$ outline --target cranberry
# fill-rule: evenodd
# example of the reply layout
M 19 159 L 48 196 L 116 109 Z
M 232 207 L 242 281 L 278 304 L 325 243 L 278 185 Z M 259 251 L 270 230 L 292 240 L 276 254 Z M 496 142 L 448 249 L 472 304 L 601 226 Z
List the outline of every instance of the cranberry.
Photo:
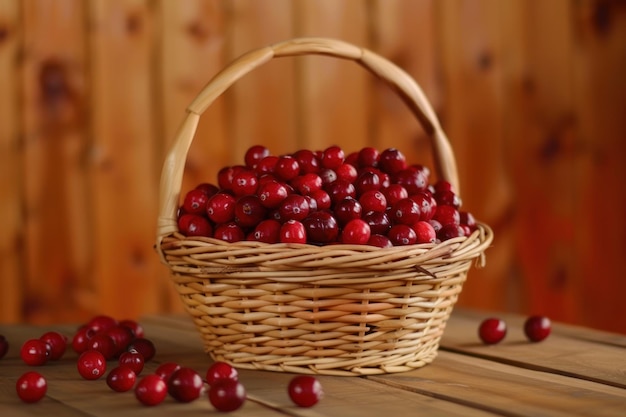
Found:
M 410 226 L 403 224 L 399 224 L 392 226 L 388 233 L 388 237 L 394 246 L 401 246 L 412 245 L 417 243 L 417 235 L 415 231 Z
M 129 368 L 137 375 L 141 373 L 144 367 L 144 358 L 142 354 L 134 351 L 130 352 L 126 351 L 121 354 L 118 360 L 119 366 L 125 366 Z
M 102 332 L 119 324 L 116 319 L 110 316 L 106 315 L 99 315 L 91 318 L 87 323 L 87 327 L 91 328 L 95 333 Z
M 284 181 L 288 181 L 298 176 L 300 172 L 300 166 L 298 162 L 294 157 L 290 156 L 282 156 L 278 158 L 274 171 L 277 176 Z
M 264 146 L 260 145 L 254 145 L 249 148 L 245 153 L 244 157 L 244 161 L 247 167 L 253 168 L 264 158 L 271 155 L 269 149 Z
M 433 219 L 441 223 L 442 227 L 448 224 L 460 225 L 460 217 L 459 213 L 457 209 L 451 206 L 440 206 L 438 205 L 434 215 Z
M 316 156 L 312 151 L 308 150 L 299 150 L 292 156 L 297 160 L 300 167 L 300 174 L 311 173 L 316 173 L 320 170 L 319 162 Z
M 128 352 L 136 352 L 140 353 L 143 357 L 145 362 L 149 362 L 156 354 L 156 350 L 153 342 L 146 338 L 136 338 L 127 348 Z
M 93 350 L 87 350 L 80 355 L 77 362 L 77 368 L 79 373 L 84 379 L 91 380 L 99 379 L 106 372 L 106 358 L 101 352 Z
M 172 373 L 167 382 L 168 392 L 176 401 L 187 403 L 199 398 L 203 386 L 203 381 L 198 372 L 191 368 L 187 367 L 182 367 L 173 373 Z
M 33 366 L 39 366 L 43 365 L 48 361 L 49 357 L 48 348 L 48 344 L 42 340 L 36 339 L 30 339 L 25 341 L 21 348 L 20 353 L 21 358 L 26 365 Z
M 313 213 L 303 220 L 303 221 L 308 239 L 311 243 L 318 244 L 324 244 L 334 242 L 336 241 L 339 233 L 339 229 L 337 221 L 332 215 L 332 214 L 326 211 L 318 211 Z
M 465 231 L 460 225 L 452 224 L 444 224 L 441 228 L 437 233 L 438 240 L 445 241 L 454 238 L 461 237 L 465 236 Z
M 130 367 L 122 365 L 117 367 L 113 369 L 108 373 L 106 381 L 108 386 L 113 390 L 117 392 L 126 392 L 133 388 L 135 384 L 137 375 Z
M 397 149 L 393 148 L 389 148 L 384 150 L 379 156 L 378 165 L 381 170 L 389 174 L 394 174 L 406 168 L 407 165 L 405 156 Z
M 356 191 L 359 196 L 368 191 L 381 189 L 381 183 L 379 174 L 373 171 L 365 171 L 360 173 L 354 183 Z
M 486 344 L 494 344 L 498 343 L 505 337 L 507 332 L 507 328 L 506 324 L 503 320 L 496 318 L 487 318 L 480 324 L 478 333 L 481 340 Z
M 232 243 L 241 241 L 245 239 L 245 234 L 241 227 L 234 222 L 229 222 L 224 224 L 218 225 L 215 229 L 214 234 L 214 238 L 222 240 L 226 242 Z
M 336 168 L 335 171 L 338 180 L 346 181 L 352 183 L 357 179 L 358 173 L 357 169 L 351 164 L 345 163 Z
M 276 164 L 278 160 L 277 156 L 270 155 L 265 157 L 258 162 L 254 169 L 254 170 L 258 175 L 273 174 L 275 169 Z
M 237 200 L 235 207 L 235 223 L 243 228 L 254 227 L 264 219 L 266 214 L 266 209 L 262 204 L 260 199 L 255 195 L 245 195 Z
M 330 209 L 331 205 L 331 200 L 329 194 L 324 190 L 317 190 L 313 192 L 308 196 L 316 201 L 318 211 L 319 210 L 325 210 Z
M 524 332 L 527 338 L 532 342 L 538 342 L 543 340 L 548 337 L 551 332 L 551 322 L 549 318 L 544 316 L 535 315 L 530 317 L 525 321 L 524 328 Z
M 257 241 L 271 244 L 279 242 L 281 224 L 279 221 L 272 219 L 268 219 L 260 222 L 255 228 L 252 234 L 253 240 Z
M 359 201 L 351 197 L 347 197 L 342 200 L 336 203 L 334 209 L 334 215 L 338 223 L 342 226 L 346 224 L 351 220 L 361 218 L 362 213 L 363 209 Z
M 239 168 L 228 166 L 229 167 L 224 167 L 219 170 L 217 176 L 218 181 L 218 185 L 220 189 L 229 191 L 232 190 L 232 184 L 233 178 L 236 172 L 238 172 Z
M 161 377 L 166 383 L 174 372 L 182 367 L 177 363 L 171 362 L 166 362 L 156 367 L 155 374 Z
M 204 217 L 199 215 L 193 214 L 184 214 L 178 218 L 178 226 L 179 230 L 183 235 L 191 237 L 194 236 L 203 236 L 210 237 L 212 234 L 212 227 L 209 221 Z
M 402 185 L 396 184 L 392 184 L 387 187 L 382 189 L 384 195 L 385 195 L 388 205 L 392 206 L 401 200 L 409 197 L 407 190 Z
M 230 379 L 220 379 L 210 386 L 208 392 L 208 396 L 211 403 L 218 411 L 229 412 L 236 410 L 242 406 L 246 398 L 246 391 L 243 385 L 239 381 Z
M 117 351 L 117 348 L 114 341 L 110 336 L 105 333 L 97 333 L 88 341 L 87 346 L 87 350 L 94 350 L 99 352 L 108 360 L 114 357 Z
M 306 230 L 302 222 L 295 220 L 291 219 L 284 223 L 281 227 L 279 233 L 279 241 L 282 243 L 306 243 Z
M 321 178 L 323 187 L 327 186 L 337 180 L 338 176 L 334 169 L 325 168 L 320 171 L 319 176 Z
M 150 374 L 143 377 L 137 384 L 134 391 L 137 399 L 143 404 L 147 406 L 154 406 L 163 402 L 167 395 L 168 390 L 166 382 L 159 376 L 155 374 Z
M 215 194 L 219 191 L 219 189 L 216 185 L 209 183 L 202 183 L 198 185 L 195 188 L 202 191 L 209 197 L 213 196 Z
M 324 150 L 321 159 L 321 163 L 322 167 L 331 169 L 335 169 L 344 163 L 345 156 L 344 152 L 341 147 L 337 146 L 331 146 Z
M 379 154 L 378 150 L 372 147 L 363 147 L 358 153 L 357 160 L 359 167 L 365 167 L 369 166 L 374 167 L 378 166 Z
M 1 359 L 5 356 L 8 351 L 9 347 L 9 344 L 7 340 L 4 335 L 0 335 L 0 359 Z
M 435 243 L 436 241 L 437 235 L 432 225 L 426 221 L 421 220 L 416 222 L 412 227 L 416 234 L 417 238 L 416 243 L 420 244 L 423 243 Z
M 78 329 L 74 336 L 72 340 L 72 347 L 75 352 L 79 354 L 87 350 L 88 342 L 95 334 L 95 331 L 86 325 Z
M 410 196 L 415 193 L 426 190 L 428 185 L 427 178 L 422 171 L 419 171 L 411 168 L 407 168 L 402 170 L 394 174 L 395 181 L 394 182 L 401 185 L 405 187 Z
M 340 201 L 348 197 L 356 198 L 356 192 L 355 188 L 353 184 L 345 180 L 338 179 L 338 180 L 328 186 L 326 190 L 330 197 L 332 203 L 335 204 Z
M 359 200 L 360 204 L 362 205 L 365 212 L 373 211 L 378 212 L 385 212 L 387 207 L 387 203 L 386 198 L 382 192 L 377 190 L 369 190 L 362 194 Z
M 310 407 L 318 403 L 318 402 L 323 396 L 323 389 L 321 383 L 315 377 L 308 375 L 300 375 L 293 378 L 290 382 L 288 388 L 288 393 L 291 400 L 297 405 L 301 407 Z
M 386 235 L 391 227 L 391 222 L 388 215 L 384 212 L 379 212 L 371 211 L 363 215 L 363 220 L 367 222 L 370 227 L 371 233 L 381 235 Z
M 189 191 L 185 196 L 183 203 L 183 207 L 186 213 L 193 214 L 204 214 L 206 210 L 206 205 L 209 198 L 207 194 L 203 190 L 195 188 Z
M 386 236 L 378 234 L 372 234 L 369 239 L 367 244 L 369 245 L 378 247 L 383 248 L 388 248 L 393 247 L 393 245 L 389 238 Z
M 118 356 L 125 351 L 126 351 L 127 347 L 135 337 L 133 330 L 127 326 L 120 324 L 107 330 L 105 334 L 110 337 L 113 341 L 116 349 L 115 350 L 114 356 Z
M 405 198 L 397 202 L 392 206 L 390 214 L 392 222 L 398 224 L 411 225 L 415 223 L 420 220 L 420 209 L 417 203 L 413 199 L 409 198 Z
M 242 170 L 233 176 L 232 186 L 232 190 L 235 196 L 242 196 L 256 193 L 258 186 L 258 179 L 257 175 L 254 171 L 248 170 Z
M 435 195 L 436 194 L 440 194 L 447 191 L 451 191 L 454 192 L 453 188 L 450 182 L 449 182 L 445 180 L 440 180 L 435 183 L 433 187 Z
M 371 232 L 369 225 L 365 221 L 361 219 L 352 219 L 345 225 L 341 233 L 341 242 L 345 244 L 353 244 L 362 245 L 367 244 L 370 238 Z
M 426 221 L 430 224 L 432 224 L 431 225 L 437 234 L 440 230 L 441 230 L 442 226 L 440 222 L 436 220 L 432 219 Z
M 54 331 L 50 331 L 43 334 L 39 339 L 45 342 L 50 348 L 48 354 L 48 359 L 55 361 L 60 359 L 65 353 L 67 348 L 68 340 L 66 336 L 58 332 Z
M 302 175 L 295 178 L 291 181 L 291 184 L 297 192 L 298 191 L 301 195 L 308 195 L 317 190 L 322 189 L 323 180 L 318 174 L 314 173 L 306 173 Z
M 466 211 L 459 211 L 459 216 L 461 225 L 465 225 L 469 227 L 470 231 L 474 231 L 476 229 L 477 225 L 474 216 L 470 213 Z
M 207 369 L 206 376 L 206 380 L 207 384 L 212 385 L 218 380 L 225 379 L 238 380 L 238 372 L 236 368 L 225 362 L 220 361 L 216 361 Z
M 218 224 L 230 222 L 234 219 L 236 199 L 232 195 L 225 193 L 217 193 L 208 200 L 206 213 L 210 220 Z
M 410 196 L 411 199 L 415 201 L 418 205 L 420 210 L 420 219 L 426 221 L 432 219 L 435 214 L 437 207 L 436 201 L 430 192 L 426 191 L 421 191 L 417 193 Z
M 288 192 L 286 187 L 281 183 L 275 180 L 271 180 L 260 185 L 257 191 L 257 195 L 262 205 L 267 208 L 275 208 L 279 206 L 284 199 L 288 196 Z
M 300 221 L 307 217 L 310 211 L 310 207 L 307 199 L 303 195 L 295 194 L 291 194 L 284 199 L 279 208 L 279 212 L 281 217 L 284 221 L 292 220 L 296 220 Z
M 29 403 L 33 403 L 37 402 L 43 398 L 47 391 L 47 380 L 40 374 L 32 370 L 21 375 L 16 382 L 16 391 L 19 398 L 24 402 Z

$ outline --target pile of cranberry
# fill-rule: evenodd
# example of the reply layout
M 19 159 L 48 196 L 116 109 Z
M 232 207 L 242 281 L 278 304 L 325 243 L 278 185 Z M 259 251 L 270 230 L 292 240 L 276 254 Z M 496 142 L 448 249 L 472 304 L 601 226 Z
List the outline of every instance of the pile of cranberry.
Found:
M 21 345 L 20 356 L 25 365 L 40 367 L 51 361 L 59 361 L 64 355 L 69 345 L 78 356 L 76 363 L 77 372 L 84 380 L 97 380 L 105 376 L 107 387 L 116 392 L 125 392 L 133 390 L 136 398 L 143 405 L 154 406 L 163 402 L 168 395 L 179 403 L 188 403 L 197 399 L 204 393 L 216 410 L 228 412 L 240 408 L 246 400 L 246 389 L 239 379 L 238 371 L 226 362 L 215 362 L 208 367 L 205 378 L 195 369 L 172 362 L 161 363 L 154 372 L 140 377 L 145 363 L 152 360 L 156 353 L 155 344 L 144 336 L 144 329 L 138 322 L 131 320 L 118 321 L 110 316 L 99 315 L 94 317 L 76 331 L 70 339 L 58 331 L 49 331 L 37 338 L 27 340 Z M 290 398 L 297 406 L 311 407 L 321 399 L 323 392 L 321 384 L 314 376 L 296 375 L 290 381 L 287 391 Z M 21 374 L 16 383 L 16 391 L 19 398 L 28 403 L 38 402 L 46 395 L 48 384 L 43 372 L 31 371 Z M 6 338 L 0 334 L 0 359 L 8 352 L 9 344 Z
M 178 228 L 183 235 L 212 237 L 228 242 L 250 240 L 268 243 L 303 243 L 322 245 L 339 243 L 387 247 L 440 242 L 456 237 L 469 236 L 477 227 L 472 213 L 460 210 L 461 201 L 449 182 L 442 180 L 430 184 L 430 170 L 424 165 L 409 165 L 402 152 L 392 147 L 380 152 L 371 146 L 346 155 L 340 146 L 332 146 L 322 151 L 301 150 L 289 155 L 273 156 L 266 147 L 257 145 L 246 150 L 244 165 L 222 167 L 217 176 L 217 184 L 203 183 L 186 193 L 178 214 Z

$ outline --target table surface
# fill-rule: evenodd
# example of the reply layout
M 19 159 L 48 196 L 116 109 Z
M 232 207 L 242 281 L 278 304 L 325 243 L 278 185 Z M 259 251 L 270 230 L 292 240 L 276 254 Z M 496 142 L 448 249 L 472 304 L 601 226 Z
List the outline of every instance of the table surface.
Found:
M 247 389 L 248 397 L 243 407 L 230 414 L 252 416 L 396 416 L 626 416 L 626 336 L 555 323 L 548 339 L 538 343 L 527 342 L 523 334 L 523 316 L 499 314 L 508 324 L 508 336 L 498 345 L 483 345 L 476 335 L 481 320 L 492 314 L 456 309 L 449 321 L 437 357 L 433 363 L 406 373 L 360 377 L 317 376 L 324 389 L 324 398 L 312 408 L 300 408 L 290 403 L 286 388 L 293 374 L 263 371 L 239 370 L 240 380 Z M 211 406 L 206 395 L 190 403 L 178 403 L 169 397 L 157 407 L 142 406 L 131 392 L 117 393 L 108 388 L 104 378 L 94 381 L 82 380 L 75 369 L 76 354 L 70 351 L 60 360 L 35 368 L 26 366 L 19 358 L 19 347 L 27 339 L 41 336 L 44 331 L 55 330 L 71 335 L 76 326 L 34 326 L 10 325 L 0 327 L 0 331 L 11 343 L 9 352 L 0 362 L 0 416 L 58 415 L 63 416 L 121 416 L 222 415 Z M 204 375 L 211 361 L 202 349 L 199 336 L 188 316 L 152 316 L 141 320 L 148 338 L 154 341 L 157 351 L 155 358 L 147 364 L 141 376 L 154 371 L 160 362 L 172 361 L 194 368 Z M 47 396 L 35 404 L 22 403 L 14 392 L 17 377 L 29 370 L 37 370 L 48 379 Z

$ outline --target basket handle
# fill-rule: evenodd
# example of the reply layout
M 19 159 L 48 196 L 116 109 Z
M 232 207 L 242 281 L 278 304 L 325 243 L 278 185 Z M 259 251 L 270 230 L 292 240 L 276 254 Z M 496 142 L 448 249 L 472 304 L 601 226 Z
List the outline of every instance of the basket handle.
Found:
M 435 167 L 438 178 L 449 181 L 457 192 L 460 191 L 456 164 L 451 146 L 439 123 L 434 111 L 420 87 L 406 72 L 391 62 L 371 51 L 342 41 L 325 38 L 295 38 L 248 52 L 232 62 L 211 79 L 187 108 L 187 115 L 179 129 L 176 137 L 163 165 L 160 185 L 158 225 L 157 230 L 158 243 L 166 236 L 178 231 L 176 216 L 187 154 L 197 128 L 200 115 L 228 88 L 247 73 L 274 58 L 304 55 L 324 55 L 356 61 L 390 86 L 406 103 L 432 141 Z

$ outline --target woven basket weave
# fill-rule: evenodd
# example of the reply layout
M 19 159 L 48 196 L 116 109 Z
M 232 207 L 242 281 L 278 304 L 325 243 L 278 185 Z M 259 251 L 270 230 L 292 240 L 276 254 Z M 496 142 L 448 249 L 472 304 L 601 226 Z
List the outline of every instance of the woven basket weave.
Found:
M 451 182 L 458 193 L 459 185 L 453 152 L 428 101 L 415 81 L 401 69 L 373 52 L 341 41 L 323 38 L 297 38 L 252 51 L 229 64 L 207 84 L 187 109 L 187 114 L 164 164 L 161 180 L 156 249 L 162 261 L 169 267 L 174 285 L 201 335 L 205 350 L 216 360 L 226 361 L 240 368 L 328 375 L 366 375 L 407 371 L 428 364 L 435 358 L 443 331 L 472 264 L 483 265 L 485 251 L 492 239 L 492 230 L 481 222 L 470 237 L 455 238 L 438 244 L 424 244 L 383 249 L 368 246 L 342 245 L 268 244 L 250 241 L 231 243 L 209 238 L 187 238 L 179 233 L 176 221 L 186 157 L 201 115 L 215 99 L 243 75 L 274 58 L 311 54 L 325 55 L 355 61 L 392 87 L 405 101 L 432 141 L 437 177 Z

